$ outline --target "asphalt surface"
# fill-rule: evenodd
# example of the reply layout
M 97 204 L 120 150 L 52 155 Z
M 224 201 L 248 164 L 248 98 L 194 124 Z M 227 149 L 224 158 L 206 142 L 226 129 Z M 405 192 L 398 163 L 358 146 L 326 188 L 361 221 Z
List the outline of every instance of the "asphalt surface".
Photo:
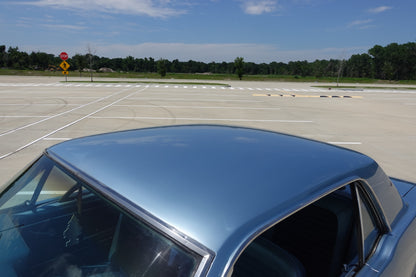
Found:
M 46 147 L 73 138 L 106 132 L 155 126 L 182 124 L 221 124 L 259 128 L 296 135 L 330 143 L 361 152 L 374 158 L 390 176 L 416 182 L 416 90 L 398 89 L 365 89 L 348 90 L 315 88 L 316 83 L 242 82 L 227 82 L 229 87 L 210 85 L 175 84 L 173 80 L 171 84 L 119 83 L 99 83 L 97 78 L 95 83 L 61 83 L 65 78 L 0 76 L 0 184 L 4 183 L 19 171 L 28 163 L 40 155 Z

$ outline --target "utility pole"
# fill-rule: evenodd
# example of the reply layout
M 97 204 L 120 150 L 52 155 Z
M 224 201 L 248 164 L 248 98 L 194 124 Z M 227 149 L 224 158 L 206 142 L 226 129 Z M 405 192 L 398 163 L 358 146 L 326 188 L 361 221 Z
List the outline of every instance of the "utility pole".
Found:
M 93 57 L 95 53 L 95 51 L 91 49 L 91 47 L 88 43 L 87 48 L 87 54 L 89 58 L 89 67 L 91 82 L 93 82 L 93 68 L 92 70 L 93 62 Z
M 339 82 L 340 76 L 341 75 L 344 61 L 343 58 L 340 62 L 340 66 L 338 71 L 337 82 L 337 87 L 339 86 Z

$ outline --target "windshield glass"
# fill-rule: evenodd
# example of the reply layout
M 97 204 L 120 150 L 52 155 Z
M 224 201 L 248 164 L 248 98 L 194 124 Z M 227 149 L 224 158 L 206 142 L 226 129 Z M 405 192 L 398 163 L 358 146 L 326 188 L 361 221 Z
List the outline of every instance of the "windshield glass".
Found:
M 67 172 L 44 155 L 9 187 L 0 197 L 0 271 L 2 276 L 168 276 L 193 276 L 201 259 L 198 255 L 125 212 L 89 188 L 82 182 Z

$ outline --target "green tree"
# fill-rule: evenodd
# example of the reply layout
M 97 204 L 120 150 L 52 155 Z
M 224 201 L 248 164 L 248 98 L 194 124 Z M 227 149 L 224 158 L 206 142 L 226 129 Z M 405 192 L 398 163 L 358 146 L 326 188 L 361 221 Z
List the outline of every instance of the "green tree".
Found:
M 383 79 L 385 79 L 392 80 L 394 77 L 396 72 L 395 69 L 394 65 L 389 61 L 385 61 L 383 66 L 382 69 L 382 75 Z
M 170 72 L 177 73 L 181 72 L 181 67 L 180 63 L 178 59 L 176 59 L 172 61 L 171 64 L 170 68 Z
M 137 68 L 136 62 L 134 58 L 135 57 L 129 56 L 124 59 L 123 60 L 123 71 L 129 72 L 133 72 L 136 71 L 136 66 Z
M 289 73 L 292 75 L 298 76 L 299 75 L 303 77 L 312 75 L 312 69 L 311 64 L 310 64 L 305 60 L 306 61 L 301 61 L 289 62 L 288 65 L 289 69 Z
M 9 47 L 6 57 L 6 63 L 7 67 L 17 69 L 23 69 L 28 68 L 29 64 L 29 55 L 25 52 L 23 52 L 19 51 L 18 47 Z
M 5 59 L 6 61 L 6 54 L 7 56 L 6 50 L 6 46 L 4 45 L 0 45 L 0 68 L 4 66 L 6 62 Z
M 369 78 L 373 76 L 373 74 L 372 69 L 373 71 L 372 61 L 371 57 L 367 54 L 363 53 L 365 54 L 360 54 L 352 55 L 348 61 L 346 63 L 345 68 L 346 76 L 348 77 Z
M 74 63 L 76 69 L 78 69 L 81 78 L 81 74 L 84 68 L 86 68 L 88 63 L 87 58 L 85 55 L 77 54 L 73 56 L 72 59 L 73 60 L 75 64 Z
M 373 48 L 369 49 L 368 53 L 372 56 L 373 62 L 373 67 L 374 65 L 373 71 L 375 75 L 374 76 L 375 78 L 379 78 L 379 79 L 383 78 L 383 74 L 382 70 L 385 62 L 385 48 L 379 45 L 375 45 Z
M 166 60 L 164 59 L 159 59 L 157 63 L 157 70 L 160 75 L 162 78 L 166 76 L 167 70 Z
M 235 57 L 234 63 L 236 74 L 237 74 L 239 79 L 242 80 L 242 79 L 244 72 L 244 58 L 242 57 L 237 57 L 236 59 Z
M 29 67 L 36 70 L 43 70 L 47 69 L 51 66 L 56 66 L 55 57 L 54 55 L 45 53 L 43 52 L 32 52 L 29 56 L 29 65 L 26 65 Z

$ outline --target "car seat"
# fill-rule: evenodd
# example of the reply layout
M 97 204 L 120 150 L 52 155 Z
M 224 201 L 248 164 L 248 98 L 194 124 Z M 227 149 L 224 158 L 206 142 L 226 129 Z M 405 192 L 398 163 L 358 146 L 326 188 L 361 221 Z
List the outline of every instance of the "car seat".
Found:
M 259 237 L 248 246 L 236 262 L 233 272 L 232 277 L 250 277 L 254 276 L 271 277 L 297 277 L 306 276 L 305 270 L 303 266 L 296 257 L 267 239 L 262 237 Z

